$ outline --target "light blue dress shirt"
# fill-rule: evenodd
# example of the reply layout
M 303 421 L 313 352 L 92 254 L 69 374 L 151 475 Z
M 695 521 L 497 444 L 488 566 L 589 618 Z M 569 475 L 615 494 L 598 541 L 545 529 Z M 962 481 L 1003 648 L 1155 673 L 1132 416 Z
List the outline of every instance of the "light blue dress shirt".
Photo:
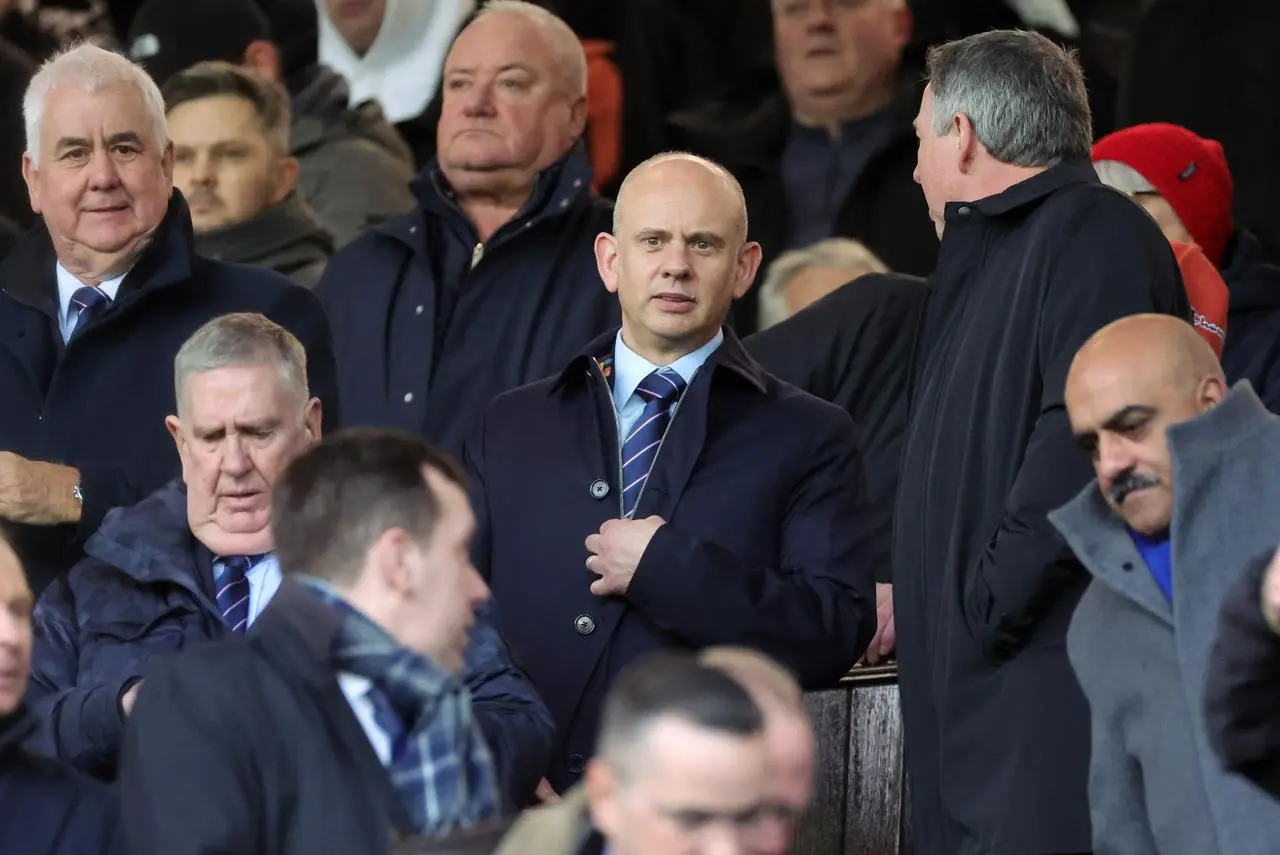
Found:
M 624 343 L 620 330 L 615 341 L 613 368 L 614 374 L 613 397 L 619 420 L 620 443 L 628 436 L 642 414 L 646 400 L 634 392 L 646 376 L 662 367 L 654 364 L 637 354 Z M 699 348 L 675 361 L 669 367 L 678 373 L 687 383 L 691 383 L 694 375 L 712 353 L 720 346 L 724 338 L 723 330 L 719 330 L 715 337 Z
M 81 310 L 71 306 L 71 298 L 77 290 L 85 285 L 59 263 L 56 263 L 56 276 L 59 294 L 59 324 L 64 342 L 70 338 Z M 98 286 L 101 292 L 114 301 L 127 272 L 113 279 L 105 280 Z
M 276 593 L 281 583 L 282 575 L 278 562 L 273 554 L 268 554 L 246 573 L 246 579 L 250 587 L 248 617 L 248 626 L 251 626 L 266 608 Z M 214 565 L 214 573 L 216 579 L 224 564 L 215 558 Z

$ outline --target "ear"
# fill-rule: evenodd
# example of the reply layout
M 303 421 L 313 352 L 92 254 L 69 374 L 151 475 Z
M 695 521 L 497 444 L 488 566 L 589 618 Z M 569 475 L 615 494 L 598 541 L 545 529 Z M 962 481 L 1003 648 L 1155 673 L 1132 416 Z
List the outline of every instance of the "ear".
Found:
M 762 259 L 762 250 L 760 244 L 754 241 L 750 241 L 745 244 L 738 257 L 733 294 L 734 299 L 741 298 L 750 288 L 754 282 Z
M 585 131 L 588 113 L 588 98 L 583 95 L 576 98 L 570 105 L 570 119 L 571 137 L 575 140 L 579 139 Z
M 898 9 L 893 13 L 892 28 L 892 39 L 899 51 L 904 50 L 910 40 L 914 25 L 914 17 L 909 6 L 906 2 L 901 2 Z
M 374 543 L 371 549 L 370 560 L 377 572 L 381 589 L 402 596 L 406 596 L 413 591 L 413 579 L 407 561 L 412 544 L 407 532 L 400 528 L 394 527 L 384 532 Z
M 295 157 L 287 157 L 282 159 L 277 184 L 270 198 L 272 205 L 278 204 L 297 188 L 299 174 L 299 164 Z
M 1197 401 L 1201 412 L 1205 412 L 1218 404 L 1226 395 L 1228 391 L 1225 381 L 1220 375 L 1209 375 L 1201 380 L 1197 396 Z
M 618 824 L 618 800 L 619 784 L 612 771 L 605 762 L 597 757 L 590 760 L 587 765 L 584 778 L 584 786 L 593 825 L 607 839 L 614 837 Z
M 281 82 L 280 62 L 279 53 L 275 45 L 266 40 L 259 39 L 251 42 L 245 50 L 242 63 L 256 73 L 275 82 Z
M 173 184 L 173 177 L 175 154 L 175 146 L 171 139 L 166 145 L 165 150 L 162 156 L 162 169 L 166 179 L 171 189 Z
M 611 293 L 618 293 L 618 278 L 617 267 L 618 255 L 616 238 L 611 234 L 602 232 L 596 236 L 594 247 L 598 271 L 607 291 Z
M 972 121 L 967 115 L 958 114 L 953 117 L 951 131 L 956 141 L 955 155 L 957 172 L 965 175 L 972 173 L 978 156 L 985 148 L 977 136 Z
M 28 189 L 30 205 L 34 213 L 38 214 L 42 213 L 37 187 L 39 182 L 39 170 L 34 164 L 29 153 L 24 152 L 22 159 L 22 175 Z
M 174 441 L 176 449 L 180 459 L 183 471 L 185 482 L 185 475 L 187 467 L 187 458 L 188 458 L 186 441 L 181 430 L 181 422 L 177 415 L 168 415 L 165 420 L 165 425 Z
M 304 419 L 304 426 L 308 436 L 308 446 L 313 445 L 321 439 L 323 407 L 320 399 L 312 397 L 305 406 Z

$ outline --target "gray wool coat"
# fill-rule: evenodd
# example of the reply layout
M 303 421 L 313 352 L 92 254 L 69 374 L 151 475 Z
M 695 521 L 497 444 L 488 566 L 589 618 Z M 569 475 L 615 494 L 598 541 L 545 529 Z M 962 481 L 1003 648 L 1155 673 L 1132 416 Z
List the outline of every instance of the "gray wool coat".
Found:
M 1220 608 L 1230 585 L 1259 555 L 1274 551 L 1280 524 L 1280 417 L 1268 413 L 1247 381 L 1241 381 L 1213 410 L 1167 430 L 1175 488 L 1171 528 L 1173 593 L 1172 606 L 1157 586 L 1120 518 L 1106 504 L 1095 481 L 1049 518 L 1094 578 L 1075 612 L 1067 639 L 1068 655 L 1090 705 L 1092 742 L 1088 796 L 1096 855 L 1273 855 L 1280 850 L 1280 805 L 1242 777 L 1226 772 L 1207 741 L 1203 697 Z

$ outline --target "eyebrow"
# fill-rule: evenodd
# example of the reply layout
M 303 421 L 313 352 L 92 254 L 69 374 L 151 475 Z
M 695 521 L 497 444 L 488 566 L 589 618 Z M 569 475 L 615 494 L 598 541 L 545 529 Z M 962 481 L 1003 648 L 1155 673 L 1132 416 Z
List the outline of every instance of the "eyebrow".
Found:
M 1149 406 L 1141 405 L 1129 405 L 1110 416 L 1102 425 L 1102 429 L 1113 431 L 1124 427 L 1124 423 L 1136 416 L 1149 416 L 1155 414 L 1155 409 Z
M 532 66 L 522 63 L 508 63 L 499 67 L 496 71 L 497 75 L 505 72 L 514 70 L 526 72 L 530 74 L 536 74 L 535 70 Z M 457 67 L 446 70 L 446 76 L 457 74 L 474 75 L 478 70 L 473 67 Z
M 76 147 L 93 148 L 93 142 L 89 139 L 81 137 L 63 137 L 58 140 L 55 146 L 55 152 Z M 126 131 L 111 135 L 106 141 L 109 147 L 125 143 L 132 143 L 142 146 L 142 140 L 136 132 Z

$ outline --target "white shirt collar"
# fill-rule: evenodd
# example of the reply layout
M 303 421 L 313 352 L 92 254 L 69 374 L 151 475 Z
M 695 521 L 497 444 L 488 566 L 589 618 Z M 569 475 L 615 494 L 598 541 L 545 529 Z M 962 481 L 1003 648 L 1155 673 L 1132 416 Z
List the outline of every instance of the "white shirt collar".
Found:
M 56 275 L 59 293 L 59 308 L 60 316 L 64 319 L 69 315 L 71 298 L 76 291 L 85 285 L 71 273 L 59 262 L 56 265 Z M 128 271 L 112 279 L 105 280 L 98 286 L 102 293 L 114 301 L 121 285 Z
M 626 345 L 620 329 L 616 336 L 614 352 L 614 398 L 620 408 L 628 401 L 641 381 L 652 372 L 661 368 L 636 353 Z M 667 366 L 675 371 L 688 383 L 692 382 L 692 377 L 724 340 L 724 334 L 722 328 L 712 339 L 696 350 L 684 356 Z

